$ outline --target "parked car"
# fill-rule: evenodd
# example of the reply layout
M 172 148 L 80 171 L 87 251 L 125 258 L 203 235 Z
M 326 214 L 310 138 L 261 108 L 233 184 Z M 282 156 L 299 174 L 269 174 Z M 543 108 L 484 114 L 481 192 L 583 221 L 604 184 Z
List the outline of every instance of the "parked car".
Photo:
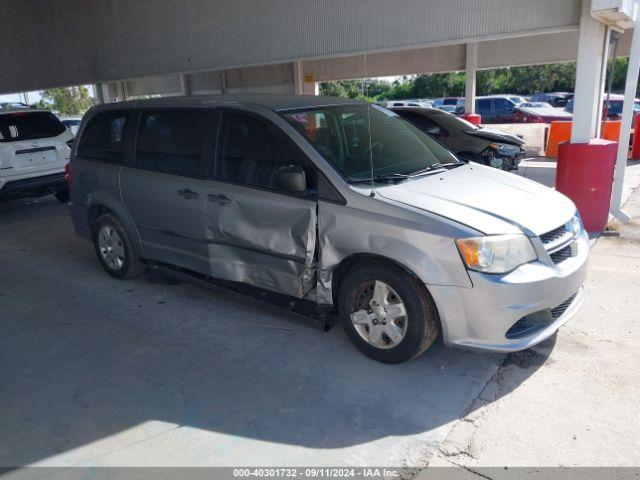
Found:
M 64 202 L 68 201 L 68 190 L 64 178 L 64 171 L 70 157 L 70 149 L 66 142 L 73 137 L 57 117 L 49 111 L 29 109 L 4 110 L 0 111 L 0 200 L 3 201 L 54 194 L 59 201 Z
M 558 107 L 562 108 L 566 107 L 569 100 L 573 98 L 574 94 L 566 92 L 550 92 L 546 93 L 537 93 L 531 96 L 531 102 L 545 102 L 549 104 L 553 107 Z
M 572 121 L 572 114 L 563 108 L 554 107 L 550 104 L 545 102 L 527 102 L 519 105 L 516 109 L 514 120 L 515 123 L 549 123 L 553 121 Z
M 460 106 L 464 106 L 464 97 L 446 97 L 442 98 L 437 98 L 432 101 L 434 107 L 447 111 L 453 107 L 454 109 Z
M 622 116 L 622 111 L 624 99 L 624 95 L 618 94 L 611 94 L 609 97 L 608 109 L 607 106 L 607 94 L 605 93 L 603 97 L 603 119 L 612 120 L 620 120 Z M 634 121 L 636 114 L 640 113 L 640 99 L 634 99 Z M 574 104 L 573 97 L 568 102 L 565 110 L 572 115 Z
M 211 277 L 244 283 L 337 308 L 346 334 L 363 353 L 377 360 L 392 363 L 406 361 L 429 348 L 441 331 L 446 345 L 493 351 L 521 351 L 549 337 L 577 311 L 582 301 L 589 245 L 574 204 L 560 193 L 526 179 L 480 165 L 461 163 L 450 151 L 388 109 L 356 100 L 325 97 L 270 95 L 241 95 L 216 97 L 175 97 L 99 105 L 84 116 L 72 153 L 69 172 L 71 191 L 70 213 L 77 233 L 93 241 L 97 257 L 108 274 L 121 279 L 139 275 L 147 266 L 191 272 L 201 280 Z
M 78 129 L 81 122 L 81 118 L 62 118 L 61 120 L 64 125 L 69 129 L 74 136 L 77 134 Z
M 429 108 L 433 107 L 433 103 L 429 101 L 419 100 L 394 100 L 386 102 L 386 107 L 400 107 L 404 106 L 415 107 L 420 107 Z
M 513 123 L 517 106 L 524 100 L 523 97 L 506 95 L 494 95 L 490 96 L 476 97 L 476 113 L 480 115 L 483 123 L 487 124 L 492 123 Z M 461 115 L 465 113 L 464 104 L 456 108 L 456 114 Z
M 436 109 L 405 107 L 392 107 L 391 110 L 424 132 L 433 137 L 457 155 L 461 160 L 474 162 L 506 170 L 516 170 L 519 163 L 524 155 L 524 141 L 519 137 L 497 130 L 476 126 L 452 114 Z
M 457 106 L 455 105 L 443 105 L 445 104 L 435 107 L 436 108 L 445 112 L 454 114 L 456 110 Z
M 0 109 L 26 109 L 30 108 L 30 106 L 23 102 L 3 102 L 1 103 L 0 104 Z

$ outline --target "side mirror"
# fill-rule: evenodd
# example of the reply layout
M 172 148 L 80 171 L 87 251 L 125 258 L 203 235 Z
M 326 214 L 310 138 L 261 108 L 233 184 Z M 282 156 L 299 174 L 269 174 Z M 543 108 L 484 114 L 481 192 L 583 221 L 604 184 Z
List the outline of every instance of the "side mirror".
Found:
M 277 168 L 276 181 L 278 188 L 290 193 L 303 193 L 307 191 L 306 175 L 302 167 L 298 165 L 286 165 Z

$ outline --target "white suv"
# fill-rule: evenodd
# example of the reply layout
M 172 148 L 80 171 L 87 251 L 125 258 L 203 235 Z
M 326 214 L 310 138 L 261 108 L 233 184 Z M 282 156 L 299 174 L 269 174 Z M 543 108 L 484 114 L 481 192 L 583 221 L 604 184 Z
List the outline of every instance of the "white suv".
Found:
M 54 114 L 46 110 L 24 109 L 0 110 L 0 201 L 4 201 L 29 197 L 38 197 L 53 193 L 59 201 L 66 203 L 69 198 L 68 188 L 65 179 L 65 168 L 70 156 L 70 149 L 67 143 L 73 141 L 73 135 Z

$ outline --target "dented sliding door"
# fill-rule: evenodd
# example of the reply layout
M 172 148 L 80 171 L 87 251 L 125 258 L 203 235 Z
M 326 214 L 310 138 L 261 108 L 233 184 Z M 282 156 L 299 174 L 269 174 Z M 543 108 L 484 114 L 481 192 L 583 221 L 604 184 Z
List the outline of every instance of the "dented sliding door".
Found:
M 212 277 L 241 282 L 300 298 L 306 295 L 315 285 L 315 268 L 314 257 L 316 241 L 317 203 L 315 199 L 293 196 L 263 189 L 229 183 L 222 181 L 210 181 L 207 194 L 205 225 Z

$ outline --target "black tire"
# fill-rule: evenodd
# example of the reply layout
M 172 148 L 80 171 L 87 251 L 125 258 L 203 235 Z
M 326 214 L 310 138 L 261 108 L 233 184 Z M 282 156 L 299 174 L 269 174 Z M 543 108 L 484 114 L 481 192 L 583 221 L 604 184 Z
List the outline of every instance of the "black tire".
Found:
M 340 284 L 338 296 L 338 307 L 342 325 L 350 339 L 361 352 L 373 359 L 385 363 L 401 363 L 416 357 L 428 349 L 438 336 L 440 329 L 438 314 L 433 300 L 425 287 L 420 281 L 397 266 L 383 262 L 371 262 L 357 265 L 349 271 Z M 378 348 L 365 340 L 358 332 L 350 316 L 353 304 L 358 301 L 357 297 L 362 290 L 362 286 L 375 280 L 383 282 L 393 289 L 398 295 L 405 306 L 406 312 L 406 332 L 403 338 L 396 346 L 389 348 Z
M 56 192 L 54 195 L 57 200 L 61 203 L 67 204 L 70 200 L 70 194 L 68 190 L 63 190 Z
M 146 266 L 141 262 L 126 231 L 122 226 L 118 219 L 111 213 L 105 213 L 98 218 L 94 225 L 92 234 L 95 252 L 99 261 L 107 273 L 115 278 L 124 279 L 128 279 L 138 277 L 146 270 Z M 106 261 L 101 251 L 99 240 L 100 231 L 105 227 L 116 232 L 120 240 L 117 244 L 124 252 L 121 267 L 115 268 Z

